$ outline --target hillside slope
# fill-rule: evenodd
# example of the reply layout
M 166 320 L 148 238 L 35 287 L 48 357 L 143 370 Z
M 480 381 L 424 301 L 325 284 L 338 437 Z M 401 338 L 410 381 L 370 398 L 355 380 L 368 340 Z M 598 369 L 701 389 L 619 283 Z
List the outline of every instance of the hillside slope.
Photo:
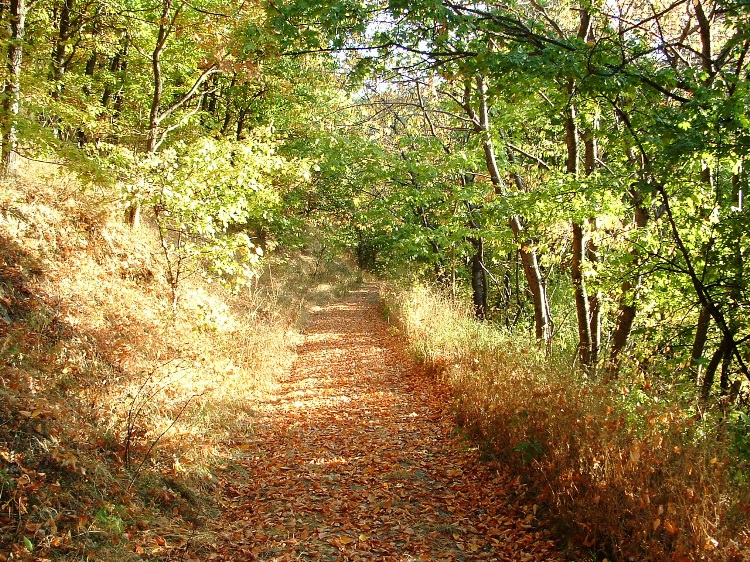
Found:
M 217 513 L 212 494 L 216 481 L 213 468 L 231 463 L 239 451 L 231 446 L 234 434 L 253 432 L 254 405 L 292 362 L 300 318 L 310 300 L 329 298 L 330 286 L 341 286 L 352 279 L 343 265 L 329 263 L 334 281 L 323 285 L 314 259 L 299 254 L 286 268 L 267 262 L 264 277 L 236 296 L 201 274 L 199 263 L 179 285 L 180 304 L 174 309 L 164 274 L 162 254 L 153 229 L 146 227 L 134 232 L 123 225 L 115 193 L 85 191 L 75 180 L 35 169 L 0 189 L 0 559 L 140 560 L 142 555 L 161 557 L 202 533 L 204 521 Z

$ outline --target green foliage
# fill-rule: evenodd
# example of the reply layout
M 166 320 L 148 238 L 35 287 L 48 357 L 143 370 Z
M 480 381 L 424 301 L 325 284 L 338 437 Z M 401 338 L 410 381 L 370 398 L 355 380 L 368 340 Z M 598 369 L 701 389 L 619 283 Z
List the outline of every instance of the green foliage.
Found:
M 309 164 L 301 160 L 288 160 L 279 154 L 279 142 L 271 128 L 255 131 L 252 136 L 241 141 L 218 140 L 205 138 L 188 145 L 180 143 L 162 152 L 150 155 L 136 164 L 121 185 L 128 198 L 154 210 L 167 263 L 168 280 L 175 290 L 181 277 L 205 265 L 221 279 L 236 288 L 244 286 L 257 275 L 259 262 L 265 251 L 273 249 L 286 234 L 283 202 L 288 193 L 311 177 Z
M 33 543 L 28 537 L 24 536 L 23 539 L 23 543 L 25 547 L 28 551 L 29 553 L 33 553 L 34 549 L 34 545 Z
M 102 531 L 119 536 L 123 533 L 125 527 L 122 517 L 125 510 L 123 507 L 118 505 L 119 506 L 106 506 L 99 509 L 95 512 L 94 517 L 96 522 Z
M 733 456 L 737 459 L 738 471 L 743 478 L 747 478 L 746 469 L 749 462 L 750 464 L 750 416 L 746 411 L 740 410 L 732 412 L 727 422 L 733 451 Z

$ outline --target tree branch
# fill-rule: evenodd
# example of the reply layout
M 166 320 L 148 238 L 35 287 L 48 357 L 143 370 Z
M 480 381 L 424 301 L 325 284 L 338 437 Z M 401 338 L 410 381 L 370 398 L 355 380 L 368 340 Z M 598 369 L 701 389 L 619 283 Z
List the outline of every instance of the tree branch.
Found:
M 187 93 L 156 117 L 156 123 L 160 123 L 162 121 L 183 105 L 192 99 L 200 86 L 205 80 L 206 78 L 215 73 L 220 71 L 215 63 L 201 74 Z

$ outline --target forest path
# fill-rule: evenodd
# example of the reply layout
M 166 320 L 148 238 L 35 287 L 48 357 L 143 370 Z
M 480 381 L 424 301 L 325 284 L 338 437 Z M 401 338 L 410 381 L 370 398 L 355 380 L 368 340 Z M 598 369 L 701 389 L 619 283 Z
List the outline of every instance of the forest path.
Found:
M 221 532 L 208 560 L 513 560 L 560 560 L 546 533 L 533 529 L 533 508 L 512 502 L 517 485 L 501 466 L 480 462 L 477 451 L 456 435 L 448 393 L 430 377 L 420 374 L 384 321 L 375 285 L 365 285 L 342 299 L 312 314 L 293 369 L 274 395 L 261 405 L 255 431 L 241 447 L 247 447 L 250 456 L 227 472 L 220 491 L 224 515 L 214 523 Z

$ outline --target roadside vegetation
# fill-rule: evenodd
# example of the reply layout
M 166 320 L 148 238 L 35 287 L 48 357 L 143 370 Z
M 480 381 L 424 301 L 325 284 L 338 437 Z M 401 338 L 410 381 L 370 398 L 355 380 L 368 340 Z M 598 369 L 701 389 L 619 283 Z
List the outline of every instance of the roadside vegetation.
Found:
M 221 510 L 212 492 L 229 465 L 253 451 L 233 446 L 233 439 L 254 432 L 254 403 L 273 387 L 293 360 L 300 328 L 309 309 L 336 296 L 357 280 L 349 263 L 328 254 L 311 234 L 305 248 L 268 261 L 242 293 L 233 292 L 196 261 L 179 287 L 179 306 L 175 307 L 158 230 L 152 221 L 135 231 L 122 224 L 122 209 L 112 191 L 83 189 L 75 179 L 59 175 L 49 167 L 35 166 L 2 190 L 0 209 L 0 423 L 0 560 L 62 559 L 69 560 L 107 560 L 176 559 L 187 543 L 211 543 L 205 524 Z
M 617 560 L 744 560 L 750 547 L 748 524 L 750 489 L 747 481 L 748 455 L 747 418 L 727 411 L 703 412 L 693 398 L 694 390 L 679 384 L 665 384 L 639 373 L 630 373 L 610 382 L 583 375 L 571 363 L 572 352 L 546 356 L 533 337 L 516 335 L 493 325 L 477 322 L 471 310 L 434 289 L 393 285 L 385 293 L 388 316 L 406 338 L 415 357 L 454 393 L 456 416 L 467 434 L 478 441 L 486 455 L 509 463 L 534 491 L 563 537 L 601 557 Z

